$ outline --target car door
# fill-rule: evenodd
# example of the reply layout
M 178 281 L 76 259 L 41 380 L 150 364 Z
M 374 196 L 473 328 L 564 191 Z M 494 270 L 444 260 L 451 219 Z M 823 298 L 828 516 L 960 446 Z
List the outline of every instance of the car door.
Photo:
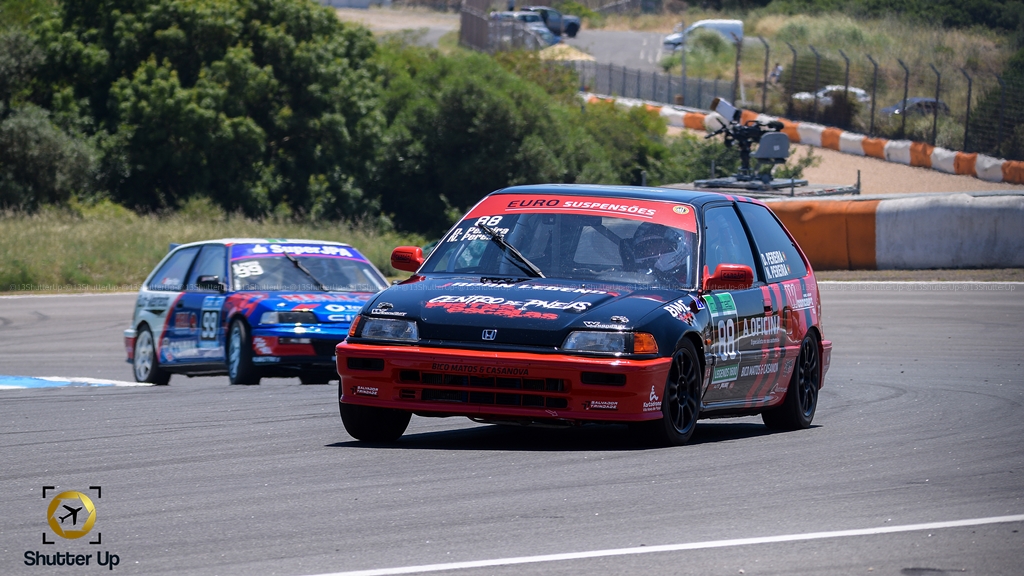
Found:
M 160 364 L 173 365 L 183 360 L 177 353 L 180 347 L 180 337 L 181 331 L 177 323 L 188 318 L 180 318 L 176 316 L 177 307 L 184 295 L 184 290 L 190 268 L 201 246 L 191 246 L 179 249 L 170 255 L 151 277 L 140 296 L 138 304 L 141 308 L 140 320 L 144 321 L 151 328 Z
M 797 247 L 774 215 L 766 206 L 740 201 L 738 208 L 753 239 L 764 284 L 761 288 L 765 311 L 764 318 L 750 326 L 752 352 L 760 348 L 761 360 L 756 369 L 756 379 L 751 385 L 751 397 L 757 402 L 768 403 L 785 392 L 802 340 L 811 326 L 817 323 L 814 301 L 815 287 L 809 285 L 808 267 Z
M 714 356 L 709 385 L 704 397 L 707 408 L 743 405 L 749 401 L 748 394 L 755 379 L 750 375 L 750 366 L 760 365 L 761 351 L 753 345 L 751 337 L 744 337 L 744 328 L 756 324 L 765 314 L 761 285 L 757 267 L 747 233 L 732 203 L 714 205 L 706 209 L 704 215 L 704 253 L 705 275 L 713 273 L 719 264 L 739 264 L 749 266 L 753 272 L 755 280 L 753 286 L 744 290 L 716 290 L 704 293 L 703 298 L 711 315 L 711 350 Z
M 175 337 L 180 343 L 180 357 L 183 362 L 202 364 L 212 363 L 221 364 L 225 359 L 221 312 L 225 298 L 222 292 L 226 289 L 227 275 L 227 248 L 221 244 L 205 244 L 193 263 L 183 295 L 177 302 L 174 314 Z

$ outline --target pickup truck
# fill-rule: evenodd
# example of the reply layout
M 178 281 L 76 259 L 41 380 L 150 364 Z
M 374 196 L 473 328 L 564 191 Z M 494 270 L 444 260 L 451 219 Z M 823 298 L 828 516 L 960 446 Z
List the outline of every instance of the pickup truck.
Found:
M 571 38 L 575 37 L 581 26 L 581 21 L 578 16 L 568 15 L 564 15 L 551 7 L 543 6 L 522 7 L 520 10 L 538 13 L 549 30 L 558 37 L 564 34 Z

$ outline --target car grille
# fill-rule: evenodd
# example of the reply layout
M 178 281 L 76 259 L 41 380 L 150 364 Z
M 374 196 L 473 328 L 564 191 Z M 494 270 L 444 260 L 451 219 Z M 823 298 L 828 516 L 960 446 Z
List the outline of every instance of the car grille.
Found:
M 317 356 L 335 356 L 337 344 L 343 340 L 338 340 L 312 339 L 312 345 Z
M 565 392 L 565 381 L 561 379 L 486 377 L 405 370 L 399 373 L 400 383 L 417 383 L 425 385 L 419 392 L 419 399 L 428 402 L 442 402 L 506 406 L 519 406 L 529 408 L 546 408 L 563 409 L 568 406 L 567 398 L 542 394 L 519 393 L 519 391 L 530 392 Z M 417 395 L 415 389 L 402 389 L 399 396 L 404 399 L 416 399 Z M 459 390 L 452 387 L 467 388 L 490 388 L 496 391 L 482 390 Z M 433 388 L 428 386 L 442 386 L 445 388 Z

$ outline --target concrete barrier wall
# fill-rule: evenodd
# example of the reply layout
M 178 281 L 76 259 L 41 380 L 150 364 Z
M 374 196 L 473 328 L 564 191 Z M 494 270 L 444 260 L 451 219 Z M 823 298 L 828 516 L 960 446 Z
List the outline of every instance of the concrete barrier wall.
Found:
M 816 269 L 922 269 L 945 268 L 999 268 L 1024 267 L 1024 194 L 979 193 L 855 199 L 773 200 L 767 202 L 801 246 Z
M 873 157 L 900 164 L 933 169 L 948 173 L 973 176 L 987 181 L 1024 184 L 1024 162 L 1003 160 L 974 153 L 967 153 L 934 147 L 926 143 L 867 137 L 863 135 L 805 122 L 795 122 L 742 110 L 741 122 L 753 120 L 765 121 L 778 120 L 784 124 L 783 131 L 793 143 L 801 143 L 840 151 L 845 153 Z M 610 102 L 626 107 L 644 106 L 666 118 L 669 125 L 697 130 L 704 130 L 704 118 L 707 112 L 689 108 L 670 106 L 638 100 L 588 94 L 581 94 L 587 103 Z

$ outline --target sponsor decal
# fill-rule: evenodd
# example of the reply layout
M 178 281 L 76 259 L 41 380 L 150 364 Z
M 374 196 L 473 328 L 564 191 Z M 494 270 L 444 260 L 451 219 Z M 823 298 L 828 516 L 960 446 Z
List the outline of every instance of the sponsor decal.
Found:
M 620 324 L 613 324 L 605 323 L 598 321 L 584 321 L 584 326 L 588 328 L 596 328 L 616 330 L 621 331 L 624 327 Z
M 496 316 L 507 318 L 520 318 L 550 320 L 558 319 L 558 313 L 546 313 L 535 311 L 526 311 L 511 305 L 487 304 L 443 303 L 427 303 L 425 308 L 441 308 L 448 313 L 459 314 L 476 314 Z
M 407 315 L 407 312 L 396 311 L 377 308 L 373 309 L 368 312 L 372 315 L 394 316 L 402 317 Z M 351 315 L 349 315 L 349 321 L 351 321 Z M 334 319 L 334 316 L 329 317 Z
M 739 363 L 731 364 L 713 367 L 711 384 L 717 384 L 728 383 L 736 380 L 739 372 Z
M 164 360 L 170 362 L 176 359 L 180 360 L 199 356 L 198 348 L 196 342 L 192 340 L 165 340 L 160 352 Z
M 779 367 L 777 361 L 772 363 L 762 364 L 759 365 L 745 366 L 741 369 L 740 377 L 758 376 L 777 373 Z
M 237 245 L 232 247 L 232 259 L 248 256 L 278 255 L 289 254 L 297 256 L 315 255 L 363 259 L 351 249 L 346 247 L 330 245 L 272 244 L 265 244 L 248 245 Z
M 431 370 L 467 374 L 475 374 L 497 376 L 529 376 L 529 368 L 493 366 L 480 366 L 460 364 L 440 363 L 434 362 L 431 366 Z
M 663 307 L 663 309 L 676 319 L 687 323 L 692 324 L 694 316 L 690 308 L 690 300 L 689 297 L 674 301 Z
M 527 283 L 521 284 L 486 282 L 452 282 L 443 285 L 442 288 L 454 287 L 461 288 L 476 288 L 480 287 L 495 288 L 505 288 L 517 290 L 536 290 L 552 292 L 579 294 L 610 294 L 614 296 L 619 295 L 616 293 L 611 293 L 603 290 L 547 285 L 539 285 Z
M 790 268 L 786 261 L 786 255 L 781 251 L 776 250 L 759 254 L 768 280 L 771 280 L 787 276 L 790 272 Z
M 162 311 L 167 308 L 170 302 L 170 296 L 164 295 L 149 295 L 145 300 L 143 306 L 148 309 Z
M 272 356 L 258 356 L 251 359 L 255 363 L 276 363 L 280 361 L 280 358 Z
M 773 336 L 780 333 L 780 317 L 776 315 L 764 317 L 757 317 L 743 320 L 741 338 L 748 338 L 758 336 Z
M 428 305 L 437 303 L 446 304 L 454 303 L 471 304 L 497 304 L 516 307 L 525 310 L 529 308 L 539 308 L 547 310 L 562 310 L 576 312 L 585 312 L 593 304 L 585 301 L 568 302 L 533 299 L 523 300 L 509 300 L 499 297 L 475 295 L 462 296 L 442 295 L 428 300 Z
M 662 403 L 656 392 L 656 388 L 652 385 L 649 396 L 649 400 L 643 403 L 642 411 L 645 412 L 660 411 L 662 407 Z
M 320 303 L 343 302 L 365 302 L 366 296 L 360 296 L 344 293 L 317 293 L 315 294 L 280 294 L 280 299 L 290 303 Z M 360 305 L 358 309 L 362 309 Z
M 799 292 L 800 288 L 797 282 L 782 285 L 785 291 L 787 302 L 794 311 L 803 310 L 813 307 L 813 299 L 810 294 Z
M 555 213 L 600 215 L 646 221 L 651 221 L 692 232 L 696 232 L 696 220 L 692 207 L 659 200 L 620 199 L 595 196 L 543 195 L 511 195 L 501 194 L 487 197 L 473 208 L 463 221 L 467 226 L 470 221 L 477 222 L 479 218 L 487 217 L 486 223 L 496 218 L 495 214 L 540 213 Z
M 618 410 L 618 401 L 608 401 L 588 400 L 583 402 L 583 406 L 584 410 Z
M 75 540 L 91 534 L 90 539 L 85 541 L 89 545 L 102 545 L 102 532 L 95 530 L 97 519 L 97 507 L 93 499 L 99 501 L 102 497 L 102 486 L 89 486 L 89 491 L 94 493 L 92 498 L 82 491 L 69 490 L 58 493 L 49 500 L 46 510 L 46 524 L 52 533 L 65 540 Z M 46 551 L 34 550 L 25 551 L 22 556 L 25 566 L 100 566 L 112 571 L 121 562 L 120 556 L 107 550 L 98 550 L 85 553 L 85 549 L 79 547 L 76 551 L 58 550 L 51 549 Z M 56 546 L 61 541 L 48 539 L 48 532 L 44 530 L 42 534 L 42 544 Z M 42 495 L 45 501 L 49 491 L 57 491 L 55 486 L 42 486 Z
M 179 312 L 175 314 L 174 330 L 181 332 L 194 332 L 197 327 L 197 320 L 194 313 L 186 312 Z
M 350 388 L 352 395 L 377 397 L 379 393 L 379 389 L 376 387 L 357 385 Z
M 273 346 L 276 345 L 277 337 L 265 337 L 257 336 L 252 339 L 252 346 L 255 352 L 260 355 L 269 355 L 273 354 Z

